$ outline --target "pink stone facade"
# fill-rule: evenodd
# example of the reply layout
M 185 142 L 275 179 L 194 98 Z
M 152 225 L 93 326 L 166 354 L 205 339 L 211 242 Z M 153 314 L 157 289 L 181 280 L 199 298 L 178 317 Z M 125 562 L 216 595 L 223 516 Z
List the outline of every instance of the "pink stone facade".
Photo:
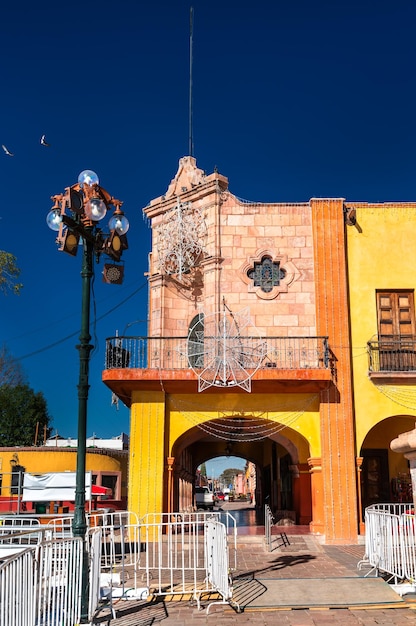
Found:
M 179 169 L 165 196 L 154 200 L 144 211 L 152 221 L 152 252 L 149 269 L 149 336 L 186 336 L 192 319 L 200 312 L 208 315 L 221 310 L 223 303 L 235 313 L 248 307 L 253 325 L 263 336 L 315 336 L 317 323 L 315 306 L 314 259 L 310 204 L 275 204 L 242 202 L 228 191 L 228 179 L 216 173 L 206 177 L 197 167 L 193 157 L 181 159 Z M 205 229 L 199 238 L 203 251 L 196 268 L 182 275 L 167 275 L 160 266 L 161 257 L 169 246 L 169 237 L 162 241 L 161 229 L 179 202 L 191 204 L 203 217 Z M 246 273 L 265 256 L 279 262 L 286 275 L 270 293 L 263 292 Z

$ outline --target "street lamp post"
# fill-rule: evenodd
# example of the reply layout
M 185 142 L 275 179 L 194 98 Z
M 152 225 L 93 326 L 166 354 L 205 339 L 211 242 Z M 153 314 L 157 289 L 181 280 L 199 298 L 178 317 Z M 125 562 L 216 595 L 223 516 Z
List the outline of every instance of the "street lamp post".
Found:
M 73 256 L 77 254 L 78 247 L 82 242 L 83 252 L 81 275 L 82 282 L 80 343 L 77 347 L 79 354 L 78 411 L 78 432 L 75 499 L 73 525 L 73 535 L 83 539 L 83 561 L 81 587 L 81 623 L 88 623 L 88 552 L 86 538 L 87 527 L 85 505 L 86 500 L 85 487 L 87 423 L 87 410 L 89 386 L 89 366 L 91 349 L 90 319 L 91 282 L 94 272 L 94 257 L 98 263 L 103 253 L 112 261 L 104 266 L 103 278 L 105 282 L 121 284 L 123 275 L 123 266 L 119 264 L 123 250 L 127 248 L 126 232 L 130 226 L 121 209 L 122 202 L 110 196 L 106 190 L 100 187 L 97 175 L 90 170 L 85 170 L 78 176 L 78 183 L 66 189 L 65 193 L 53 196 L 54 205 L 46 217 L 48 226 L 57 233 L 58 249 Z M 105 216 L 110 207 L 114 207 L 114 213 L 109 222 L 107 234 L 100 228 L 99 223 Z

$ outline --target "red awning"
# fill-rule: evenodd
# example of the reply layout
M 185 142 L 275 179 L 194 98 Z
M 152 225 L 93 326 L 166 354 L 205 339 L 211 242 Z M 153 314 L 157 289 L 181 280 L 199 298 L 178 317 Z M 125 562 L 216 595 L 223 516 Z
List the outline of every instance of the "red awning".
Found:
M 91 488 L 91 495 L 94 496 L 98 496 L 111 495 L 111 489 L 109 488 L 104 487 L 96 485 L 92 485 Z

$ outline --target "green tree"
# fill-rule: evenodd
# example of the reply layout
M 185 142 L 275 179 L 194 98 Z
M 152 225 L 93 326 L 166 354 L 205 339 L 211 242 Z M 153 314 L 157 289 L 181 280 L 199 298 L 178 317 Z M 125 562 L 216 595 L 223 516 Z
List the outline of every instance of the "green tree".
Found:
M 0 349 L 0 387 L 6 385 L 16 386 L 17 385 L 26 383 L 26 378 L 21 365 L 18 360 L 13 357 L 7 347 L 4 344 Z
M 46 400 L 41 392 L 34 392 L 27 384 L 20 384 L 15 386 L 9 385 L 4 385 L 0 387 L 0 446 L 27 446 L 36 445 L 42 441 L 45 434 L 48 438 L 50 434 L 49 422 L 50 424 L 50 419 L 47 408 Z
M 234 479 L 235 475 L 240 473 L 244 470 L 240 469 L 232 468 L 228 468 L 223 471 L 219 478 L 220 482 L 227 486 L 227 488 L 229 484 L 233 484 Z
M 206 478 L 207 474 L 206 466 L 205 462 L 201 464 L 200 468 L 200 472 L 201 476 L 205 476 Z
M 17 281 L 20 275 L 20 270 L 16 264 L 17 258 L 12 254 L 0 249 L 0 292 L 6 295 L 10 291 L 16 294 L 19 294 L 22 287 L 23 287 L 22 283 L 18 283 Z

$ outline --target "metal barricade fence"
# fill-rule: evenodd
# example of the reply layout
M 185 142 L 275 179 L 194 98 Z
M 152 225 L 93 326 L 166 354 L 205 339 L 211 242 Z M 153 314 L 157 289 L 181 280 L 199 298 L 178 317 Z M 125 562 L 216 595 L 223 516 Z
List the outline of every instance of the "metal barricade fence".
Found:
M 404 570 L 401 550 L 403 537 L 400 531 L 401 519 L 400 515 L 381 513 L 375 513 L 380 521 L 379 526 L 381 533 L 379 568 L 392 576 L 396 579 L 402 579 L 404 576 Z
M 97 527 L 104 528 L 108 528 L 112 527 L 117 528 L 130 524 L 136 524 L 140 521 L 136 513 L 128 511 L 119 511 L 103 512 L 99 511 L 86 514 L 86 521 L 89 528 Z M 61 531 L 67 533 L 67 537 L 72 531 L 73 514 L 68 514 L 68 515 L 57 517 L 55 516 L 47 520 L 47 526 L 53 531 L 53 535 L 57 536 Z
M 394 577 L 403 578 L 403 566 L 401 556 L 400 509 L 395 507 L 391 509 L 394 513 L 389 512 L 386 506 L 382 505 L 380 509 L 372 508 L 367 509 L 365 515 L 366 530 L 365 543 L 365 556 L 361 563 L 365 563 L 369 564 L 371 568 L 385 572 Z
M 236 544 L 237 529 L 235 517 L 221 515 L 226 523 L 220 522 L 220 512 L 192 512 L 190 513 L 154 513 L 146 515 L 138 524 L 130 524 L 111 526 L 101 525 L 102 536 L 101 551 L 101 596 L 105 596 L 111 603 L 111 611 L 115 614 L 113 599 L 145 599 L 149 594 L 160 595 L 190 594 L 200 607 L 200 593 L 215 592 L 223 598 L 222 602 L 229 602 L 232 595 L 229 586 L 229 558 L 228 541 L 231 543 L 236 564 Z M 212 553 L 210 564 L 212 573 L 208 573 L 208 555 L 206 541 L 206 529 L 207 519 L 221 529 L 217 533 L 218 540 L 210 549 Z
M 100 587 L 101 579 L 101 558 L 102 536 L 102 531 L 99 529 L 90 530 L 89 530 L 87 535 L 89 547 L 89 620 L 92 620 L 99 606 L 101 598 L 101 591 Z
M 226 530 L 224 525 L 215 521 L 208 520 L 205 524 L 205 540 L 207 563 L 207 577 L 213 588 L 220 595 L 221 599 L 209 603 L 206 610 L 207 614 L 213 604 L 220 604 L 232 603 L 232 584 L 229 573 L 228 552 Z M 238 611 L 240 611 L 239 605 L 234 603 Z
M 100 528 L 102 540 L 101 554 L 102 566 L 108 568 L 117 563 L 123 556 L 127 556 L 126 564 L 130 564 L 129 560 L 136 551 L 134 540 L 125 534 L 124 529 L 129 525 L 138 525 L 138 517 L 136 513 L 125 511 L 113 511 L 115 512 L 97 513 L 91 513 L 86 516 L 87 525 L 89 529 Z M 47 527 L 50 532 L 49 538 L 63 538 L 72 536 L 72 531 L 73 515 L 58 518 L 54 518 L 48 521 Z
M 89 528 L 87 535 L 90 565 L 89 619 L 92 619 L 104 595 L 112 601 L 112 597 L 146 599 L 149 593 L 156 595 L 191 595 L 200 607 L 200 598 L 203 593 L 218 594 L 222 603 L 232 603 L 232 587 L 229 575 L 229 547 L 230 537 L 236 560 L 236 524 L 233 516 L 227 516 L 227 525 L 220 521 L 220 512 L 210 513 L 151 514 L 136 524 L 122 524 L 126 520 L 135 518 L 125 512 L 125 516 L 117 516 Z M 47 525 L 25 527 L 24 535 L 31 535 L 28 544 L 16 544 L 19 554 L 8 557 L 0 565 L 0 625 L 5 626 L 73 626 L 79 620 L 81 608 L 81 588 L 83 541 L 78 537 L 66 536 L 72 529 L 71 518 L 60 518 Z M 20 524 L 13 524 L 11 533 L 0 535 L 0 542 L 9 540 L 11 535 L 18 540 Z M 107 575 L 107 583 L 102 580 Z M 37 545 L 29 544 L 33 540 Z
M 365 513 L 366 532 L 365 539 L 365 557 L 358 565 L 368 564 L 373 569 L 389 574 L 395 582 L 407 580 L 412 584 L 416 584 L 416 550 L 415 517 L 412 504 L 379 504 L 368 507 Z
M 370 509 L 366 509 L 365 514 L 365 553 L 363 559 L 358 564 L 358 569 L 365 565 L 369 565 L 373 569 L 378 569 L 380 557 L 381 545 L 380 520 L 378 516 L 374 514 Z
M 24 527 L 40 526 L 40 522 L 36 517 L 32 517 L 25 515 L 0 515 L 0 535 L 2 535 L 16 528 L 20 530 Z
M 7 561 L 0 564 L 0 624 L 3 626 L 32 626 L 35 622 L 36 596 L 36 578 L 34 574 L 36 561 L 35 548 L 28 548 L 22 553 L 14 557 L 10 557 Z
M 225 525 L 218 521 L 213 517 L 198 517 L 194 514 L 186 514 L 182 519 L 180 514 L 155 514 L 142 519 L 139 527 L 141 552 L 133 578 L 144 582 L 150 593 L 156 596 L 191 595 L 200 609 L 200 596 L 205 593 L 218 593 L 222 598 L 221 602 L 230 602 L 232 596 L 231 585 L 225 586 L 225 579 L 228 579 L 229 570 L 228 563 L 228 551 Z M 218 529 L 213 540 L 215 544 L 215 537 L 223 537 L 222 543 L 216 544 L 207 553 L 207 537 L 208 521 L 212 530 L 215 524 Z M 156 519 L 150 523 L 147 518 Z M 211 560 L 209 565 L 208 553 Z
M 415 527 L 416 521 L 415 515 L 406 513 L 404 513 L 401 520 L 401 535 L 402 555 L 404 574 L 404 576 L 410 584 L 415 585 L 416 583 L 416 531 Z
M 83 543 L 81 537 L 64 540 L 56 540 L 43 542 L 36 546 L 28 548 L 23 552 L 7 559 L 0 566 L 0 622 L 2 626 L 63 626 L 72 626 L 79 622 L 81 609 L 81 582 Z
M 265 526 L 265 535 L 264 537 L 266 546 L 269 552 L 279 547 L 288 546 L 291 544 L 286 534 L 281 527 L 280 531 L 275 534 L 275 541 L 272 538 L 272 529 L 276 522 L 274 515 L 273 515 L 269 505 L 265 504 L 264 516 Z M 286 511 L 280 511 L 280 513 L 286 513 Z M 273 543 L 275 544 L 273 548 Z M 277 533 L 277 539 L 276 538 Z
M 139 518 L 136 513 L 129 511 L 110 511 L 108 512 L 91 512 L 86 516 L 89 527 L 98 526 L 102 528 L 111 527 L 120 528 L 121 526 L 138 524 Z
M 37 519 L 24 516 L 0 516 L 0 561 L 10 556 L 17 554 L 30 546 L 37 545 L 42 541 L 43 535 L 40 523 Z
M 274 523 L 274 518 L 271 509 L 267 503 L 265 506 L 264 521 L 265 519 L 265 542 L 267 547 L 270 552 L 272 548 L 272 539 L 271 537 L 272 527 Z
M 81 607 L 82 563 L 83 555 L 83 542 L 81 538 L 72 538 L 44 542 L 37 547 L 38 572 L 37 607 L 37 626 L 72 626 L 80 621 Z
M 237 567 L 237 523 L 235 517 L 227 511 L 194 511 L 190 512 L 158 513 L 151 513 L 146 515 L 140 519 L 140 524 L 150 524 L 154 525 L 171 523 L 181 525 L 190 525 L 196 529 L 202 530 L 204 524 L 208 519 L 220 522 L 225 525 L 229 553 L 230 567 L 234 571 Z M 202 536 L 202 531 L 196 537 L 196 541 L 201 540 Z
M 134 528 L 138 526 L 139 519 L 136 513 L 125 511 L 117 511 L 112 512 L 87 515 L 87 520 L 90 527 L 99 527 L 102 532 L 101 561 L 103 568 L 110 568 L 122 561 L 124 565 L 134 565 L 137 557 L 137 531 L 131 530 L 127 532 L 127 528 Z

